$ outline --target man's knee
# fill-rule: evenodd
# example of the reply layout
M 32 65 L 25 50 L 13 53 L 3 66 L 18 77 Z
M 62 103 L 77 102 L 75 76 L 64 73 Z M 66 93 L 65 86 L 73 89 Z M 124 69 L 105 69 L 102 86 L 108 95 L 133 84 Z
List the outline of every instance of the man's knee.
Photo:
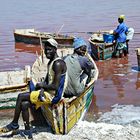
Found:
M 24 111 L 28 109 L 30 105 L 31 104 L 27 101 L 25 101 L 21 103 L 22 111 Z
M 23 96 L 21 92 L 19 95 L 18 93 L 18 99 L 17 97 L 18 100 L 22 98 L 22 97 Z
M 31 95 L 27 92 L 28 93 L 22 93 L 18 94 L 17 100 L 19 101 L 20 99 L 20 101 L 25 100 L 29 100 L 30 96 Z

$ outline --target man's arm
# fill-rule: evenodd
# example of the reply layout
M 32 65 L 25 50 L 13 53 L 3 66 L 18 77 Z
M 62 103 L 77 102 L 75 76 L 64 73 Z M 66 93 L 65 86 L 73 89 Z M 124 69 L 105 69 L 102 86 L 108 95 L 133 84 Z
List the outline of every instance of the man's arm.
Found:
M 56 60 L 53 65 L 54 77 L 54 79 L 52 83 L 48 85 L 47 84 L 43 84 L 42 83 L 41 88 L 45 90 L 43 91 L 42 89 L 43 92 L 40 92 L 40 96 L 44 94 L 43 93 L 45 91 L 50 90 L 54 90 L 56 93 L 57 91 L 56 95 L 55 96 L 52 100 L 52 104 L 56 104 L 61 98 L 63 96 L 59 94 L 61 94 L 61 92 L 57 92 L 58 91 L 59 86 L 61 78 L 61 75 L 66 71 L 65 67 L 66 69 L 66 65 L 64 61 L 62 60 Z
M 56 92 L 55 96 L 52 100 L 52 104 L 55 104 L 59 102 L 62 96 L 62 93 L 64 92 L 60 92 L 59 87 L 61 81 L 65 80 L 65 75 L 63 75 L 63 78 L 62 75 L 63 74 L 67 73 L 66 72 L 66 65 L 64 61 L 60 59 L 59 61 L 58 59 L 58 63 L 55 64 L 53 68 L 56 73 L 54 79 L 56 87 Z
M 85 55 L 82 60 L 83 61 L 82 68 L 87 75 L 88 75 L 89 72 L 90 74 L 91 69 L 94 69 L 94 63 L 93 65 L 92 61 L 90 61 Z
M 113 35 L 115 36 L 115 40 L 118 38 L 120 30 L 120 25 L 118 25 L 116 29 L 113 31 Z
M 85 56 L 81 57 L 79 57 L 80 59 L 79 60 L 81 67 L 83 71 L 88 77 L 86 84 L 88 84 L 90 82 L 91 78 L 91 69 L 95 68 L 94 67 L 94 64 Z
M 43 82 L 37 83 L 35 87 L 35 90 L 40 90 L 44 85 L 48 84 L 48 72 Z
M 98 79 L 99 71 L 95 62 L 89 53 L 86 53 L 86 57 L 91 61 L 94 66 L 94 80 L 97 80 Z M 92 70 L 93 70 L 93 69 L 92 68 Z M 93 77 L 92 76 L 92 78 L 93 78 Z
M 44 89 L 46 91 L 51 90 L 55 90 L 55 92 L 58 88 L 61 76 L 63 68 L 62 63 L 61 61 L 64 61 L 62 60 L 56 60 L 53 65 L 54 77 L 54 79 L 51 84 L 47 84 L 43 82 L 43 83 L 40 84 L 40 87 Z

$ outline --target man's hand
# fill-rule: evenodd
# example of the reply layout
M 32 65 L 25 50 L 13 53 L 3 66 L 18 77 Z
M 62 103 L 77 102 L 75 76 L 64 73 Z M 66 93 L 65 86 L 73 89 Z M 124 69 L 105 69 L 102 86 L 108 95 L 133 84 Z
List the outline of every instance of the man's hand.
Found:
M 39 93 L 38 99 L 42 102 L 46 101 L 44 91 L 44 89 L 41 89 L 40 91 L 40 95 Z
M 51 108 L 54 109 L 58 108 L 57 107 L 57 104 L 51 104 Z
M 35 89 L 37 90 L 41 90 L 39 89 L 43 88 L 44 83 L 37 83 Z

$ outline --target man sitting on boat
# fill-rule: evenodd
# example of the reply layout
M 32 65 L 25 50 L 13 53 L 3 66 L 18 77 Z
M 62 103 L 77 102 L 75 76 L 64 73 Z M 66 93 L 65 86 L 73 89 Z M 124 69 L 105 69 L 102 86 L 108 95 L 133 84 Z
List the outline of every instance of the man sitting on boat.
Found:
M 44 82 L 36 84 L 36 90 L 38 91 L 33 91 L 30 93 L 25 93 L 19 94 L 17 99 L 16 104 L 15 112 L 13 121 L 11 123 L 0 129 L 0 132 L 7 132 L 11 131 L 16 130 L 19 128 L 18 122 L 20 114 L 21 111 L 25 127 L 25 134 L 27 134 L 29 138 L 32 138 L 32 134 L 30 130 L 29 121 L 29 115 L 28 108 L 31 107 L 32 104 L 35 104 L 37 110 L 41 105 L 56 104 L 60 100 L 63 95 L 66 85 L 66 79 L 67 75 L 66 72 L 67 70 L 66 65 L 63 59 L 59 58 L 57 54 L 57 48 L 58 44 L 53 38 L 49 39 L 44 43 L 44 51 L 46 56 L 49 60 L 48 65 L 48 69 L 46 78 Z
M 116 57 L 122 57 L 124 53 L 125 57 L 127 54 L 126 38 L 126 33 L 128 32 L 128 28 L 124 22 L 125 16 L 124 15 L 120 15 L 118 19 L 119 24 L 120 23 L 114 31 L 113 33 L 115 36 L 116 43 L 115 48 L 115 52 L 114 52 Z
M 65 92 L 64 97 L 80 96 L 79 95 L 84 91 L 86 85 L 88 84 L 91 79 L 91 71 L 94 67 L 96 65 L 95 63 L 93 64 L 85 55 L 87 51 L 87 45 L 85 41 L 81 38 L 75 38 L 74 41 L 73 45 L 74 49 L 74 53 L 70 55 L 69 55 L 65 58 L 64 59 L 66 63 L 67 67 L 68 77 L 68 83 Z

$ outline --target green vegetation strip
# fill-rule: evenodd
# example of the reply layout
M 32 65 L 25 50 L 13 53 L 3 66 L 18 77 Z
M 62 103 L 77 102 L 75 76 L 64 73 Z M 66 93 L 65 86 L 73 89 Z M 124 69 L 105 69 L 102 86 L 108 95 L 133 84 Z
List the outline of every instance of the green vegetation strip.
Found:
M 13 97 L 14 98 L 9 98 L 1 100 L 0 99 L 0 103 L 4 103 L 14 101 L 16 101 L 17 98 Z
M 17 102 L 16 101 L 17 98 L 13 97 L 14 98 L 9 98 L 1 100 L 0 103 L 0 110 L 8 109 L 12 109 L 15 108 L 15 104 L 14 106 L 13 103 L 10 104 L 10 102 Z M 7 103 L 7 104 L 6 105 L 6 103 Z M 9 104 L 9 105 L 8 106 L 8 104 Z

